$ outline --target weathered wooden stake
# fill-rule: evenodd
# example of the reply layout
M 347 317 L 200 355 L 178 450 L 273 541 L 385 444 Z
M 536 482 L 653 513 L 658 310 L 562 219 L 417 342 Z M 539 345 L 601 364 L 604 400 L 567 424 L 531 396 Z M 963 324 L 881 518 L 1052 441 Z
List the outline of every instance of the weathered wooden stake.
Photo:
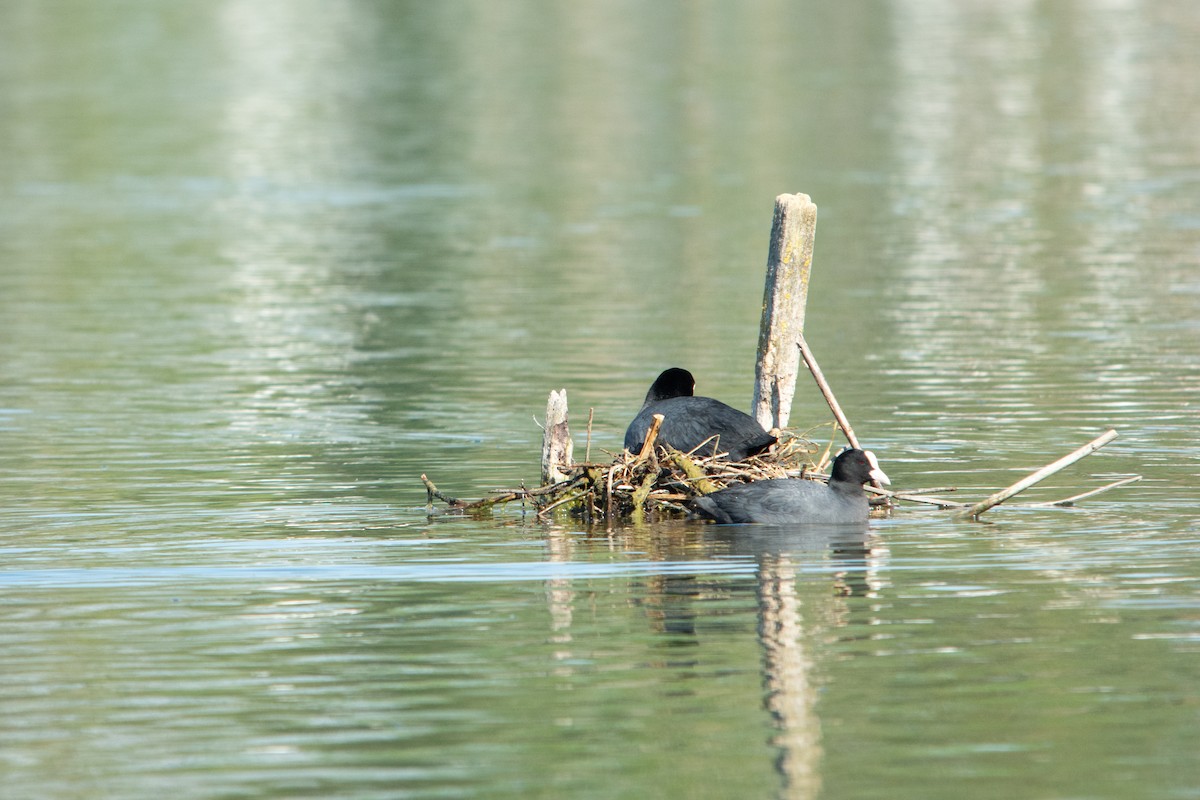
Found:
M 767 431 L 787 427 L 794 393 L 799 359 L 797 336 L 803 331 L 806 303 L 815 237 L 817 207 L 806 194 L 783 194 L 776 198 L 768 260 L 756 368 L 756 380 L 751 413 Z
M 959 512 L 960 517 L 975 518 L 988 510 L 1094 452 L 1119 436 L 1115 430 L 1109 430 L 1104 434 L 1069 454 L 1040 469 L 1018 482 Z
M 558 483 L 567 478 L 566 470 L 572 465 L 573 446 L 568 427 L 568 409 L 566 388 L 558 391 L 551 391 L 548 400 L 545 419 L 541 465 L 542 486 Z

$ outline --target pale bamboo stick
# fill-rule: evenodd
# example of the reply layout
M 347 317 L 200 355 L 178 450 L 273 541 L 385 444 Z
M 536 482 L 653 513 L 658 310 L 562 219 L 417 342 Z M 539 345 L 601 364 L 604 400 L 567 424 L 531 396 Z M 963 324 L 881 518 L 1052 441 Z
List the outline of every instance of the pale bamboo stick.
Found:
M 1031 504 L 1036 507 L 1069 506 L 1074 505 L 1077 501 L 1092 497 L 1107 491 L 1137 482 L 1142 480 L 1142 476 L 1137 475 L 1110 483 L 1095 489 L 1056 501 Z
M 988 510 L 1096 451 L 1119 436 L 1115 430 L 1109 430 L 1104 434 L 1060 459 L 1038 470 L 1014 484 L 963 510 L 959 516 L 967 518 L 976 518 Z
M 835 419 L 853 448 L 860 449 L 858 441 L 850 424 L 835 397 L 802 333 L 797 333 L 797 342 L 801 356 L 814 378 L 821 392 L 834 415 Z

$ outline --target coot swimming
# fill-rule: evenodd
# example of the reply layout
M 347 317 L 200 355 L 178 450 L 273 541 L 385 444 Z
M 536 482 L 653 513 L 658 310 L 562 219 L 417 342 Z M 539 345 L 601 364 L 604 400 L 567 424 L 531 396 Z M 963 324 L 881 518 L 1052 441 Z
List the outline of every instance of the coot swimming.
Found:
M 648 390 L 642 408 L 626 430 L 624 442 L 625 448 L 636 454 L 641 448 L 654 414 L 661 414 L 665 417 L 655 442 L 673 447 L 684 452 L 690 452 L 712 437 L 718 437 L 697 451 L 702 456 L 726 451 L 730 460 L 739 461 L 764 451 L 776 442 L 776 437 L 770 435 L 750 416 L 712 398 L 693 396 L 695 382 L 691 373 L 681 368 L 670 368 L 661 373 Z
M 759 523 L 780 524 L 803 523 L 861 523 L 867 520 L 870 507 L 862 485 L 874 479 L 886 484 L 890 482 L 879 466 L 873 452 L 847 448 L 834 460 L 828 485 L 808 479 L 770 479 L 735 485 L 691 501 L 690 506 L 694 516 L 714 520 L 720 523 Z

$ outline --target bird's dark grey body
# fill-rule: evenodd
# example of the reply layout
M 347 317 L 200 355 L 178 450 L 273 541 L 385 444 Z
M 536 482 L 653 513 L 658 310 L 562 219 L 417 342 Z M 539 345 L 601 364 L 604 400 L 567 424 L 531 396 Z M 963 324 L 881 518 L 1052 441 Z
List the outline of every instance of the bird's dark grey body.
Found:
M 869 515 L 869 503 L 862 485 L 874 478 L 887 483 L 887 477 L 879 468 L 872 454 L 861 450 L 846 450 L 835 459 L 828 485 L 808 479 L 772 479 L 734 485 L 720 491 L 694 499 L 690 506 L 694 515 L 723 523 L 756 523 L 779 524 L 812 523 L 835 524 L 865 522 Z
M 655 414 L 662 414 L 664 418 L 656 441 L 684 452 L 690 452 L 715 436 L 714 440 L 698 451 L 702 456 L 726 451 L 730 460 L 740 461 L 768 449 L 777 439 L 766 432 L 753 418 L 713 398 L 689 396 L 666 399 L 650 404 L 637 415 L 627 430 L 625 437 L 625 447 L 633 452 L 639 451 Z
M 689 453 L 699 447 L 698 454 L 705 455 L 726 452 L 731 460 L 740 461 L 767 450 L 776 440 L 749 415 L 712 398 L 693 395 L 694 380 L 688 371 L 674 367 L 663 372 L 650 388 L 641 409 L 626 430 L 624 447 L 633 452 L 640 450 L 655 413 L 664 417 L 656 442 Z

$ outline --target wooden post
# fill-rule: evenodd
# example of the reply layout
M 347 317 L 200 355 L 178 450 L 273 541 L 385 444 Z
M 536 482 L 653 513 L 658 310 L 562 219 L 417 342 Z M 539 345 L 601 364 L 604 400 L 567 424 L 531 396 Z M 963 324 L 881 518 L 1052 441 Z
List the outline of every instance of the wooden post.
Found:
M 776 198 L 768 259 L 756 368 L 756 380 L 751 413 L 767 431 L 786 427 L 789 420 L 800 356 L 797 337 L 803 330 L 807 295 L 814 243 L 817 207 L 806 194 L 783 194 Z
M 559 391 L 551 391 L 548 399 L 544 429 L 541 467 L 542 485 L 545 486 L 561 482 L 567 478 L 566 470 L 572 465 L 573 446 L 568 427 L 568 413 L 567 394 L 565 388 Z

